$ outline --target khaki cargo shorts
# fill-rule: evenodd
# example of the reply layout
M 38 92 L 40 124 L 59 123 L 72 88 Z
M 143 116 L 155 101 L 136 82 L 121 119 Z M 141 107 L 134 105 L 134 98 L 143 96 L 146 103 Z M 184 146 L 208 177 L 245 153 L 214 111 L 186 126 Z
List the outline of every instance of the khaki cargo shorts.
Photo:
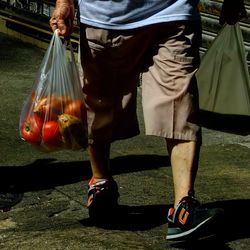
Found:
M 136 112 L 136 99 L 138 85 L 141 81 L 142 93 L 142 102 L 146 134 L 175 139 L 197 141 L 201 139 L 201 129 L 199 124 L 198 115 L 199 110 L 197 85 L 195 75 L 200 62 L 199 53 L 199 48 L 201 40 L 201 28 L 200 21 L 187 22 L 180 21 L 153 25 L 137 29 L 123 31 L 107 30 L 92 27 L 81 24 L 80 40 L 81 46 L 81 61 L 83 68 L 83 88 L 88 114 L 89 143 L 98 142 L 112 142 L 116 140 L 129 138 L 139 134 L 139 129 Z

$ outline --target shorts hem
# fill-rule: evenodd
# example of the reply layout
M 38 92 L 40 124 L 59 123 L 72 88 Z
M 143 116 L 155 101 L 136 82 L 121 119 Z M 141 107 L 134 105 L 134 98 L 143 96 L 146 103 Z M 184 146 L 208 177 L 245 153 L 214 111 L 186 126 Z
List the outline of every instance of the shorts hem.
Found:
M 174 133 L 171 133 L 162 131 L 160 132 L 149 131 L 145 133 L 147 134 L 145 135 L 148 135 L 160 137 L 168 139 L 172 139 L 188 141 L 199 141 L 200 139 L 197 135 L 191 134 Z

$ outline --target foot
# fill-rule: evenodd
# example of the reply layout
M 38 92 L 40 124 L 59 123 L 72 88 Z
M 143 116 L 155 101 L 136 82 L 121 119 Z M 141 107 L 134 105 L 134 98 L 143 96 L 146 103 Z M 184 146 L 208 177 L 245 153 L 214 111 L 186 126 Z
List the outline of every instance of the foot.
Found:
M 87 206 L 89 211 L 89 215 L 92 220 L 97 221 L 102 221 L 112 216 L 116 210 L 118 206 L 118 200 L 119 196 L 117 183 L 112 179 L 110 180 L 104 180 L 96 182 L 95 181 L 93 177 L 92 178 L 88 186 L 88 197 Z
M 210 208 L 212 209 L 202 207 L 198 201 L 190 196 L 186 196 L 188 197 L 184 197 L 176 207 L 177 208 L 170 208 L 168 215 L 168 225 L 167 240 L 183 240 L 191 238 L 198 234 L 203 229 L 209 225 L 213 221 L 218 218 L 223 214 L 223 210 L 219 208 Z M 206 233 L 210 233 L 207 230 Z

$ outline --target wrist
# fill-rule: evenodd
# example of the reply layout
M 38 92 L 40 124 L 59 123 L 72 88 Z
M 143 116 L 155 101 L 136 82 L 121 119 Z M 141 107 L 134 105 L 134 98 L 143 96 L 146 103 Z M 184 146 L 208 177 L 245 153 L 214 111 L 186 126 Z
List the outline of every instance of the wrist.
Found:
M 64 4 L 62 5 L 66 5 L 69 6 L 74 5 L 74 0 L 57 0 L 56 2 L 56 6 Z

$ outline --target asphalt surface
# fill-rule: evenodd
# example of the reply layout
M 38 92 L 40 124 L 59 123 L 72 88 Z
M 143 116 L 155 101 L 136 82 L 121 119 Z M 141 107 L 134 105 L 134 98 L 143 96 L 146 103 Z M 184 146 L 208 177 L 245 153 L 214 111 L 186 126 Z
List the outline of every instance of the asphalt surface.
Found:
M 196 182 L 196 196 L 204 204 L 211 207 L 222 207 L 225 212 L 225 220 L 216 237 L 203 238 L 195 241 L 183 242 L 169 242 L 165 239 L 167 228 L 167 211 L 173 200 L 173 190 L 170 163 L 163 139 L 144 135 L 141 105 L 140 88 L 138 99 L 138 113 L 141 129 L 141 135 L 128 140 L 116 142 L 112 147 L 111 160 L 111 168 L 119 187 L 120 204 L 123 211 L 117 221 L 100 226 L 93 225 L 89 219 L 86 204 L 87 186 L 91 173 L 87 156 L 85 151 L 44 153 L 39 151 L 20 139 L 18 125 L 19 117 L 23 102 L 29 93 L 37 71 L 39 67 L 45 51 L 36 47 L 26 44 L 0 33 L 0 94 L 1 98 L 0 113 L 0 188 L 0 201 L 9 192 L 17 193 L 18 202 L 10 211 L 0 212 L 0 249 L 14 250 L 39 249 L 67 249 L 71 250 L 94 249 L 150 249 L 154 250 L 169 249 L 249 249 L 250 242 L 249 217 L 250 205 L 250 134 L 249 117 L 229 116 L 221 116 L 206 112 L 202 112 L 203 126 L 203 143 L 200 160 L 200 166 Z

